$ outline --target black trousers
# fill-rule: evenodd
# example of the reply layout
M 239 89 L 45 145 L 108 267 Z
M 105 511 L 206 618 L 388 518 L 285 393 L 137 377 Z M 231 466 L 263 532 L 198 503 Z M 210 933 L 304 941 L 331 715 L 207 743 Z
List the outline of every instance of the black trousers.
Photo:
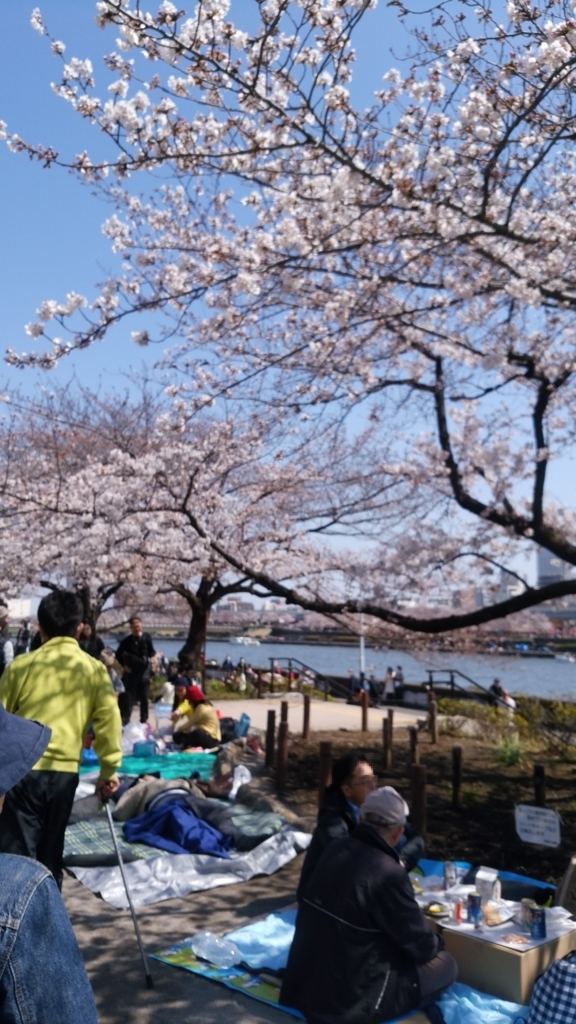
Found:
M 196 728 L 188 732 L 175 732 L 173 738 L 174 743 L 184 748 L 193 747 L 202 747 L 205 749 L 210 749 L 220 745 L 221 742 L 212 737 L 204 730 L 200 728 Z
M 78 780 L 77 772 L 62 772 L 47 770 L 31 771 L 6 794 L 3 810 L 0 816 L 0 853 L 16 854 L 38 860 L 52 873 L 60 890 L 62 885 L 63 872 L 62 863 L 65 831 L 70 815 Z
M 451 954 L 443 950 L 427 963 L 417 967 L 421 1000 L 418 1008 L 423 1009 L 435 1001 L 445 989 L 456 981 L 457 973 L 457 964 Z
M 140 722 L 144 723 L 148 721 L 149 708 L 148 707 L 149 697 L 150 677 L 132 679 L 132 673 L 124 673 L 122 679 L 130 704 L 130 716 L 134 702 L 140 702 Z

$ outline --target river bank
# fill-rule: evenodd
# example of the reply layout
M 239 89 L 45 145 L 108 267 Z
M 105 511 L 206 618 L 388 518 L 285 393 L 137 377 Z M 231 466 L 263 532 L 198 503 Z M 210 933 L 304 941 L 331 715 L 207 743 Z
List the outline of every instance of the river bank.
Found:
M 571 699 L 576 699 L 576 664 L 554 658 L 548 659 L 510 658 L 497 654 L 471 655 L 451 654 L 434 651 L 386 651 L 366 650 L 366 673 L 374 672 L 378 680 L 383 678 L 388 666 L 401 666 L 406 682 L 419 683 L 427 681 L 429 670 L 437 673 L 438 680 L 452 670 L 462 673 L 472 681 L 486 687 L 498 676 L 506 690 L 531 696 Z M 255 667 L 269 670 L 272 661 L 278 661 L 282 668 L 287 667 L 291 658 L 295 669 L 303 664 L 319 674 L 346 676 L 349 671 L 358 673 L 360 666 L 358 648 L 330 646 L 308 646 L 284 643 L 279 650 L 279 645 L 263 642 L 258 646 L 246 647 L 226 641 L 208 641 L 206 653 L 207 659 L 215 659 L 220 666 L 226 656 L 230 656 L 235 666 L 241 658 Z M 169 657 L 175 657 L 182 644 L 181 640 L 162 638 L 155 639 L 155 648 Z M 112 646 L 116 646 L 116 638 L 110 638 Z

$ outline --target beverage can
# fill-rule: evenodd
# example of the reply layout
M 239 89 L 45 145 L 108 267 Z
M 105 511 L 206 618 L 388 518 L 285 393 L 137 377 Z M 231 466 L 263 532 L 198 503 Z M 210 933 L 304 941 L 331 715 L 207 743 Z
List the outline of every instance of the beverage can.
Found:
M 546 922 L 545 909 L 534 905 L 531 909 L 529 925 L 530 935 L 532 939 L 542 939 L 546 938 Z
M 448 889 L 457 884 L 457 872 L 455 862 L 446 861 L 444 865 L 444 890 Z
M 467 904 L 467 918 L 469 923 L 479 926 L 482 918 L 481 899 L 480 893 L 474 892 L 468 893 Z
M 458 924 L 462 923 L 463 917 L 463 902 L 461 898 L 456 897 L 451 900 L 451 917 L 454 923 Z
M 529 932 L 530 930 L 530 926 L 532 909 L 536 906 L 534 900 L 527 898 L 523 898 L 520 903 L 521 909 L 521 926 L 524 931 Z

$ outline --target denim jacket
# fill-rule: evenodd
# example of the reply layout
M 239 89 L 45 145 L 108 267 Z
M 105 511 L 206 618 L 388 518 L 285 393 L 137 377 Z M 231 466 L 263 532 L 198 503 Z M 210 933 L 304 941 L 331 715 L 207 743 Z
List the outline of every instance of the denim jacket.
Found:
M 27 858 L 2 853 L 0 857 L 0 1024 L 98 1024 L 94 998 L 73 930 L 59 892 L 52 876 L 43 866 Z

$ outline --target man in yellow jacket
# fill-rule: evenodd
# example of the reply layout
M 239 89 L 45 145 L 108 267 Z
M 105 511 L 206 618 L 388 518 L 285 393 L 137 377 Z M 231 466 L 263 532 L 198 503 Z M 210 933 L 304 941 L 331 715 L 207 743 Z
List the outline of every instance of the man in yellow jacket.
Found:
M 82 651 L 76 639 L 82 628 L 83 606 L 75 593 L 56 590 L 42 600 L 38 609 L 38 620 L 43 642 L 40 648 L 16 659 L 7 667 L 0 680 L 0 699 L 8 711 L 24 718 L 38 721 L 52 729 L 51 739 L 41 758 L 7 795 L 0 823 L 0 851 L 35 858 L 51 871 L 59 887 L 62 883 L 62 860 L 65 832 L 76 790 L 82 746 L 88 723 L 92 721 L 95 736 L 94 747 L 100 761 L 100 774 L 96 787 L 97 796 L 104 801 L 118 788 L 117 770 L 121 762 L 121 725 L 116 698 L 105 666 Z

